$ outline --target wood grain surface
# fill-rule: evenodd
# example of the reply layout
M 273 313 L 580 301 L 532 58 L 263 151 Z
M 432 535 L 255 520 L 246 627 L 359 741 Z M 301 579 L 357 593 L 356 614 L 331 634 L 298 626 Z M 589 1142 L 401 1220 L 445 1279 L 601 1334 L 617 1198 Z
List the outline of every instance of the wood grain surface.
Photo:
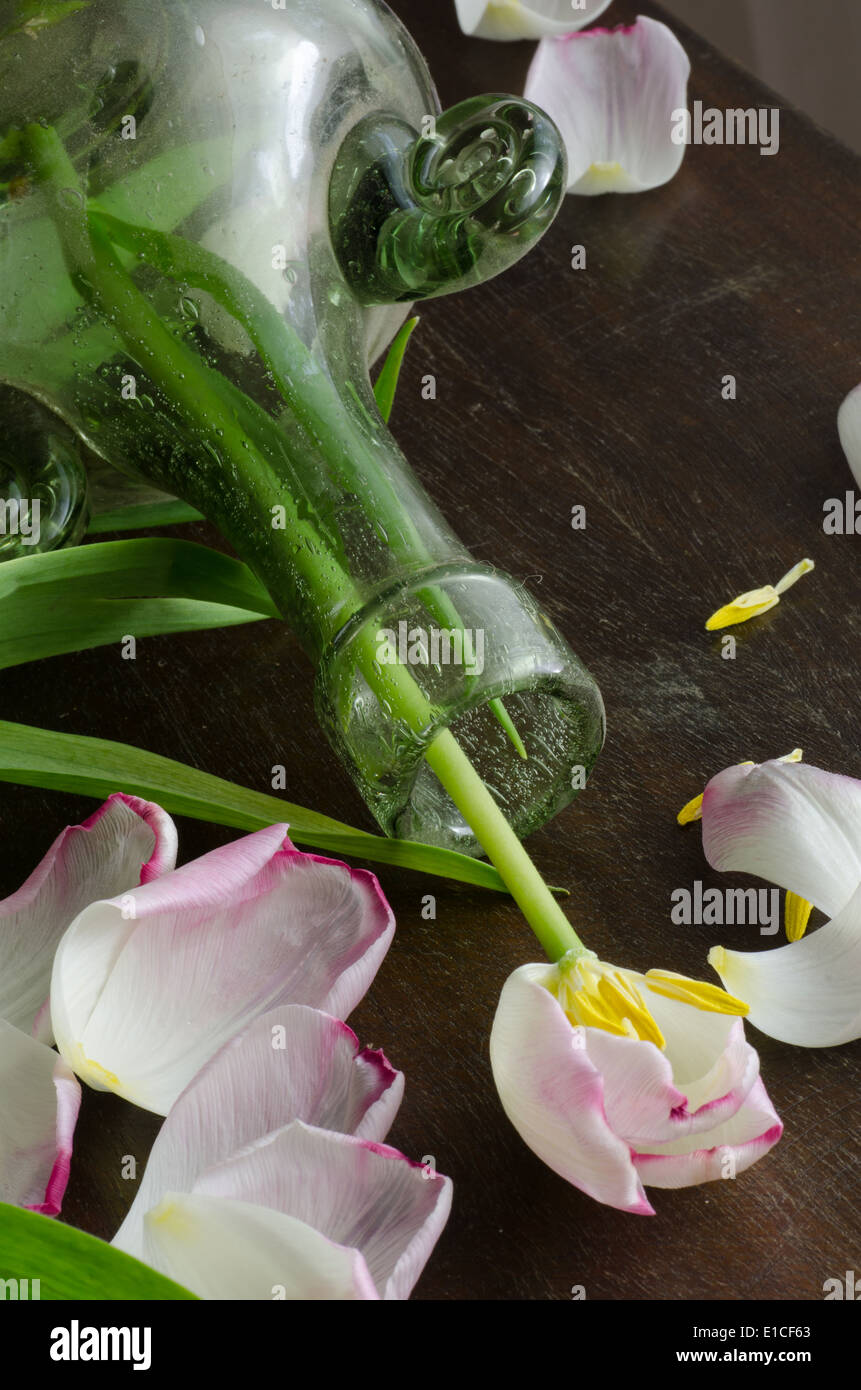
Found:
M 570 918 L 600 956 L 641 969 L 660 965 L 704 978 L 716 928 L 672 926 L 670 893 L 695 881 L 728 884 L 705 865 L 698 827 L 677 828 L 675 812 L 716 771 L 734 761 L 775 757 L 800 744 L 810 762 L 858 776 L 859 536 L 823 534 L 823 503 L 852 486 L 835 430 L 836 408 L 859 376 L 859 161 L 794 110 L 782 109 L 780 154 L 766 159 L 753 147 L 693 146 L 673 183 L 645 195 L 569 198 L 549 234 L 526 260 L 490 285 L 426 305 L 411 347 L 392 423 L 421 479 L 476 555 L 527 580 L 601 684 L 608 710 L 608 742 L 586 793 L 529 843 L 549 881 L 570 887 Z M 452 1217 L 414 1296 L 421 1299 L 564 1300 L 581 1284 L 589 1299 L 821 1299 L 823 1280 L 860 1267 L 861 1043 L 818 1051 L 791 1049 L 752 1032 L 768 1088 L 787 1128 L 779 1147 L 738 1180 L 654 1194 L 655 1218 L 632 1217 L 597 1205 L 549 1171 L 524 1146 L 499 1107 L 488 1063 L 488 1035 L 500 988 L 511 969 L 540 955 L 530 932 L 508 899 L 406 873 L 382 873 L 398 921 L 396 940 L 352 1027 L 407 1073 L 406 1099 L 390 1140 L 413 1158 L 431 1155 L 456 1184 Z M 311 706 L 312 671 L 287 632 L 267 623 L 226 631 L 140 641 L 134 663 L 112 648 L 44 662 L 0 674 L 0 712 L 9 719 L 131 742 L 265 791 L 273 764 L 286 764 L 291 798 L 363 826 L 370 819 L 317 729 Z M 134 1194 L 120 1173 L 124 1154 L 144 1160 L 160 1121 L 116 1098 L 86 1092 L 63 1219 L 110 1238 Z M 472 41 L 460 35 L 450 0 L 393 0 L 430 62 L 444 106 L 483 90 L 521 92 L 533 46 Z M 17 888 L 63 825 L 94 809 L 87 799 L 3 786 L 0 896 Z M 818 566 L 770 614 L 737 630 L 737 659 L 722 660 L 720 636 L 703 632 L 707 614 L 740 591 L 773 581 L 805 554 Z M 722 107 L 781 103 L 675 23 L 693 63 L 689 98 Z M 234 837 L 229 831 L 180 820 L 181 856 L 187 859 Z M 765 942 L 748 926 L 718 931 L 727 946 L 756 950 Z M 615 4 L 602 23 L 620 23 L 651 7 Z M 437 401 L 421 400 L 423 374 L 437 376 Z M 586 246 L 586 270 L 570 269 L 572 245 Z M 737 400 L 721 399 L 724 374 L 737 377 Z M 436 921 L 421 918 L 424 894 L 436 894 Z M 586 506 L 586 530 L 571 529 L 571 508 Z M 211 541 L 206 526 L 179 533 Z

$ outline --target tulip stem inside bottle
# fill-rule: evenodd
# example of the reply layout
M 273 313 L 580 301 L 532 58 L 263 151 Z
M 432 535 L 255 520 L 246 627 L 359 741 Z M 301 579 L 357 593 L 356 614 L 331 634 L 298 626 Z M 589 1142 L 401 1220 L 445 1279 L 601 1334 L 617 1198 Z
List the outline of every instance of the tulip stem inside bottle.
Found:
M 22 138 L 34 173 L 44 187 L 70 275 L 81 293 L 108 321 L 178 415 L 203 440 L 217 441 L 216 456 L 229 461 L 245 533 L 255 538 L 255 566 L 266 580 L 267 566 L 278 569 L 278 548 L 287 544 L 305 590 L 345 620 L 363 604 L 336 543 L 304 497 L 294 501 L 270 462 L 289 448 L 278 422 L 172 333 L 138 287 L 116 251 L 117 243 L 129 252 L 135 243 L 133 231 L 89 206 L 76 171 L 58 135 L 51 127 L 38 124 L 26 127 Z M 551 960 L 584 947 L 489 790 L 449 728 L 439 731 L 424 750 L 425 759 L 498 870 Z M 375 646 L 366 639 L 358 644 L 357 659 L 367 681 L 388 702 L 393 714 L 418 736 L 432 724 L 432 712 L 425 696 L 406 667 L 399 664 L 379 669 Z M 294 387 L 285 403 L 303 430 L 313 431 L 318 443 L 339 458 L 343 450 L 329 415 L 331 402 L 311 373 L 310 398 Z M 198 470 L 195 479 L 170 477 L 169 482 L 218 526 L 225 519 L 221 464 Z M 184 255 L 181 279 L 188 280 L 195 249 L 177 249 L 178 237 L 157 239 L 141 228 L 137 242 L 148 239 L 150 257 Z M 267 344 L 268 321 L 256 325 L 257 348 L 264 362 L 270 354 Z M 274 503 L 287 507 L 287 528 L 275 530 L 269 517 Z M 241 297 L 244 284 L 220 289 L 222 304 Z M 204 264 L 197 271 L 218 294 L 211 271 Z M 300 364 L 293 364 L 294 378 L 309 384 Z M 278 382 L 290 374 L 282 368 L 273 374 Z M 514 745 L 518 737 L 512 725 L 507 731 Z M 234 515 L 226 531 L 238 529 Z M 175 267 L 163 263 L 165 274 Z

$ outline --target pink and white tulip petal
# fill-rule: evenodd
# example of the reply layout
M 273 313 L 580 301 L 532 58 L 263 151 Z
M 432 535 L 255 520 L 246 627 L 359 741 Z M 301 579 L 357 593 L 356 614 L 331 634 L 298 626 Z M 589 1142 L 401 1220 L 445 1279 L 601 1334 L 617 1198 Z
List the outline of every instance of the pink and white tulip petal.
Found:
M 43 1009 L 48 995 L 54 954 L 60 938 L 75 917 L 94 900 L 123 893 L 174 868 L 178 839 L 172 819 L 159 807 L 135 797 L 115 793 L 82 824 L 65 828 L 21 888 L 0 904 L 0 1017 L 50 1043 L 49 1011 Z
M 654 1147 L 651 1151 L 634 1153 L 634 1163 L 644 1182 L 653 1187 L 674 1188 L 734 1177 L 766 1154 L 780 1138 L 784 1129 L 771 1103 L 761 1080 L 757 1079 L 743 1104 L 731 1119 L 717 1126 L 709 1133 L 710 1147 L 697 1149 L 693 1140 L 689 1139 Z
M 635 1163 L 636 1151 L 699 1152 L 698 1143 L 730 1143 L 720 1137 L 759 1093 L 759 1062 L 755 1050 L 746 1042 L 740 1018 L 706 1012 L 656 994 L 642 975 L 635 978 L 667 1043 L 664 1052 L 651 1043 L 594 1028 L 573 1026 L 552 991 L 557 967 L 537 964 L 516 969 L 503 988 L 491 1036 L 491 1064 L 503 1107 L 524 1141 L 548 1166 L 596 1200 L 635 1214 L 654 1214 L 640 1179 L 651 1172 Z M 771 1110 L 751 1142 L 749 1163 L 779 1137 L 764 1138 L 774 1125 Z M 679 1184 L 706 1180 L 695 1174 L 704 1170 L 694 1164 L 677 1166 Z
M 587 1028 L 574 1028 L 546 984 L 552 978 L 554 967 L 531 963 L 514 971 L 503 986 L 491 1033 L 490 1056 L 495 1083 L 506 1114 L 527 1145 L 554 1171 L 596 1200 L 635 1214 L 654 1214 L 630 1157 L 629 1142 L 614 1131 L 606 1116 L 603 1076 L 587 1051 Z M 643 1104 L 649 1117 L 654 1111 L 654 1091 L 666 1083 L 664 1068 L 661 1073 L 637 1084 L 645 1092 Z M 659 1067 L 660 1054 L 653 1046 L 645 1064 Z M 666 1095 L 666 1110 L 683 1099 L 672 1091 Z
M 612 0 L 455 0 L 458 19 L 463 32 L 474 37 L 504 41 L 541 38 L 553 35 L 564 35 L 591 23 L 608 8 Z
M 815 904 L 831 917 L 844 907 L 861 881 L 861 780 L 829 773 L 807 764 L 772 761 L 757 765 L 730 767 L 712 779 L 705 790 L 702 810 L 703 848 L 709 863 L 718 870 L 749 872 L 776 883 Z
M 67 1064 L 52 1049 L 1 1019 L 0 1024 L 0 1201 L 52 1216 L 59 1214 L 69 1175 L 74 1132 L 81 1099 L 80 1085 Z
M 338 1245 L 360 1250 L 381 1298 L 399 1300 L 408 1298 L 447 1220 L 451 1203 L 451 1180 L 407 1159 L 395 1149 L 295 1122 L 200 1176 L 193 1191 L 213 1197 L 230 1198 L 272 1208 L 301 1221 Z
M 380 1297 L 359 1251 L 338 1246 L 295 1218 L 243 1202 L 194 1194 L 168 1194 L 159 1208 L 146 1215 L 144 1261 L 205 1300 L 321 1301 L 372 1300 Z
M 847 904 L 829 923 L 796 941 L 775 949 L 744 953 L 715 948 L 708 958 L 727 989 L 750 1004 L 749 1020 L 760 1030 L 781 1041 L 808 1047 L 836 1046 L 861 1037 L 861 883 Z
M 393 937 L 394 921 L 374 875 L 295 850 L 286 837 L 286 826 L 273 826 L 225 846 L 123 897 L 91 905 L 73 922 L 57 949 L 51 987 L 52 1018 L 58 1046 L 78 1075 L 98 1089 L 109 1089 L 144 1107 L 165 1115 L 192 1078 L 222 1045 L 261 1014 L 286 1003 L 302 1003 L 343 1017 L 363 997 Z
M 540 44 L 528 74 L 524 96 L 552 116 L 563 136 L 568 156 L 568 191 L 583 195 L 642 192 L 666 183 L 678 172 L 686 146 L 673 140 L 679 112 L 685 109 L 690 62 L 679 42 L 665 24 L 640 16 L 632 26 L 573 34 L 563 39 L 546 39 Z
M 113 1243 L 142 1259 L 144 1216 L 168 1192 L 189 1192 L 200 1173 L 296 1119 L 314 1126 L 381 1142 L 389 1131 L 403 1095 L 404 1075 L 393 1069 L 381 1052 L 362 1048 L 349 1026 L 317 1010 L 290 1004 L 263 1015 L 223 1047 L 193 1079 L 172 1108 L 153 1145 L 134 1203 Z
M 857 483 L 861 488 L 861 383 L 848 394 L 838 412 L 838 431 L 841 444 L 850 468 Z

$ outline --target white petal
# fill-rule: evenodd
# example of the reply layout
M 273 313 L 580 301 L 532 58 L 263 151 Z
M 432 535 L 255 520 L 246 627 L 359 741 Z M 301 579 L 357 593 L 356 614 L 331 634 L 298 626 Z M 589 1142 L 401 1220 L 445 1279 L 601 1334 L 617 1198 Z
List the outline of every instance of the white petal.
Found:
M 392 1123 L 403 1093 L 404 1077 L 390 1066 L 382 1053 L 363 1049 L 347 1025 L 319 1011 L 296 1005 L 270 1011 L 228 1042 L 194 1078 L 173 1106 L 155 1141 L 131 1210 L 113 1241 L 122 1249 L 143 1259 L 143 1219 L 146 1212 L 157 1205 L 165 1192 L 189 1192 L 200 1173 L 295 1119 L 323 1128 L 382 1142 Z
M 206 1300 L 334 1300 L 377 1299 L 377 1291 L 359 1252 L 339 1247 L 302 1222 L 277 1212 L 240 1202 L 194 1194 L 168 1194 L 159 1208 L 149 1213 L 145 1222 L 145 1262 Z
M 762 1031 L 782 1041 L 810 1047 L 834 1046 L 861 1037 L 861 884 L 849 902 L 833 920 L 799 940 L 773 950 L 745 953 L 716 949 L 709 957 L 727 989 L 750 1004 L 750 1021 Z
M 761 1080 L 757 1080 L 744 1104 L 730 1120 L 708 1133 L 709 1148 L 695 1148 L 697 1140 L 693 1137 L 656 1147 L 655 1152 L 637 1152 L 633 1159 L 646 1185 L 670 1188 L 735 1177 L 767 1153 L 781 1137 L 783 1127 L 769 1099 Z
M 481 38 L 505 41 L 536 38 L 569 33 L 590 23 L 608 8 L 612 0 L 494 0 L 455 0 L 458 17 L 463 33 Z
M 763 764 L 727 768 L 709 782 L 703 797 L 703 849 L 710 864 L 717 869 L 753 873 L 810 900 L 830 917 L 840 911 L 861 881 L 861 781 L 827 772 L 807 764 L 772 761 Z
M 53 1024 L 61 1051 L 80 1076 L 99 1089 L 108 1089 L 164 1115 L 201 1066 L 229 1039 L 260 1014 L 285 1003 L 303 1003 L 341 1016 L 352 1009 L 368 988 L 395 930 L 392 916 L 374 876 L 292 848 L 281 825 L 242 838 L 120 899 L 92 905 L 75 920 L 57 949 L 51 991 Z
M 48 1215 L 58 1214 L 68 1180 L 73 1138 L 81 1097 L 80 1086 L 70 1069 L 52 1049 L 0 1019 L 0 1201 L 29 1208 Z
M 686 146 L 673 140 L 673 129 L 679 129 L 679 113 L 685 109 L 689 61 L 677 39 L 664 24 L 641 16 L 632 26 L 613 30 L 589 31 L 563 39 L 545 39 L 539 46 L 526 80 L 525 98 L 546 110 L 561 130 L 568 154 L 568 191 L 582 194 L 643 191 L 666 183 L 679 170 Z
M 852 390 L 843 402 L 838 413 L 838 430 L 840 441 L 851 470 L 857 483 L 861 486 L 861 384 Z
M 515 970 L 503 986 L 491 1033 L 490 1052 L 493 1075 L 504 1110 L 526 1144 L 555 1172 L 600 1202 L 638 1214 L 653 1214 L 631 1159 L 628 1141 L 614 1131 L 606 1110 L 603 1075 L 589 1053 L 594 1029 L 574 1028 L 547 985 L 555 979 L 555 967 L 532 963 Z M 654 1068 L 645 1087 L 649 1114 L 654 1114 L 655 1094 L 664 1095 L 663 1114 L 684 1099 L 668 1082 L 668 1067 L 652 1044 L 632 1043 L 631 1056 Z M 595 1045 L 600 1049 L 604 1040 L 597 1035 Z
M 65 828 L 21 888 L 0 904 L 0 1016 L 28 1033 L 32 1030 L 48 996 L 54 953 L 62 934 L 78 914 L 93 901 L 129 890 L 174 868 L 177 841 L 175 825 L 161 808 L 135 797 L 114 794 L 82 824 Z M 35 1033 L 45 1042 L 52 1041 L 47 1010 Z
M 337 1244 L 361 1251 L 379 1294 L 386 1299 L 406 1299 L 418 1278 L 446 1222 L 451 1204 L 451 1180 L 411 1162 L 392 1148 L 307 1126 L 297 1121 L 205 1173 L 195 1185 L 195 1192 L 268 1206 L 305 1223 Z

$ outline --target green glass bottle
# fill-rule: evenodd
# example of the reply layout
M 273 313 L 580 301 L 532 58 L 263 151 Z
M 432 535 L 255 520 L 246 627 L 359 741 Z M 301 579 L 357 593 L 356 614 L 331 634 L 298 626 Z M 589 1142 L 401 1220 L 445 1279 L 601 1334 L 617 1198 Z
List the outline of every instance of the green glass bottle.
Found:
M 603 707 L 597 685 L 520 583 L 469 555 L 417 481 L 377 410 L 367 368 L 398 329 L 411 302 L 485 281 L 523 255 L 549 225 L 564 195 L 564 153 L 554 125 L 529 103 L 494 93 L 443 113 L 416 46 L 386 6 L 374 0 L 197 0 L 196 4 L 95 0 L 77 12 L 49 4 L 36 40 L 0 5 L 0 379 L 50 405 L 100 458 L 198 507 L 262 579 L 315 666 L 318 717 L 380 823 L 390 833 L 478 853 L 476 839 L 423 756 L 441 728 L 451 727 L 519 834 L 527 834 L 572 799 L 604 739 Z

